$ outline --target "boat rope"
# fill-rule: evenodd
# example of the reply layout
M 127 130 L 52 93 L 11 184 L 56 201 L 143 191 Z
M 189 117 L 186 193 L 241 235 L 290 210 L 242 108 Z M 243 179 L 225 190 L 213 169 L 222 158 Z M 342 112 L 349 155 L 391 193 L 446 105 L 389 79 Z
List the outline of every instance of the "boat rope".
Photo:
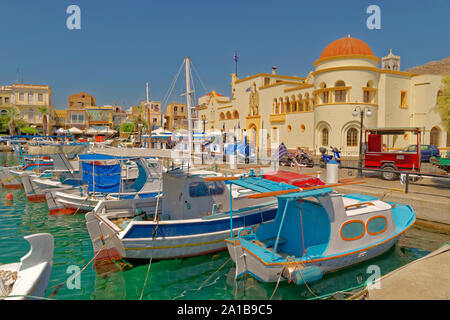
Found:
M 273 292 L 272 293 L 271 298 L 270 296 L 269 300 L 272 300 L 273 297 L 278 288 L 279 283 L 284 270 L 285 269 L 287 265 L 288 260 L 287 258 L 286 262 L 283 267 L 279 274 L 279 276 L 275 287 Z
M 199 288 L 195 289 L 188 289 L 184 290 L 181 294 L 171 299 L 174 300 L 178 298 L 183 297 L 186 292 L 190 290 L 193 291 L 197 292 L 201 290 L 210 279 L 218 272 L 230 261 L 231 261 L 231 257 L 230 257 L 211 275 L 205 280 L 202 283 Z
M 294 263 L 294 268 L 290 275 L 293 275 L 294 273 L 297 269 L 299 265 L 303 266 L 305 265 L 301 262 L 305 254 L 311 261 L 312 259 L 306 252 L 305 244 L 304 239 L 303 227 L 301 209 L 301 198 L 299 201 L 299 206 L 300 220 L 302 239 L 303 253 L 301 257 L 298 262 L 299 263 L 296 262 L 294 257 L 287 257 L 283 268 L 280 272 L 278 280 L 275 288 L 269 300 L 271 300 L 278 288 L 279 282 L 284 271 L 288 264 L 289 263 L 293 261 Z M 319 297 L 308 285 L 303 277 L 302 271 L 303 270 L 299 269 L 299 273 L 303 281 L 303 282 L 308 290 L 314 297 L 319 298 Z M 290 282 L 291 280 L 289 277 L 288 281 Z
M 148 267 L 146 276 L 143 287 L 141 293 L 139 300 L 142 300 L 143 295 L 145 290 L 146 285 L 150 271 L 151 266 L 152 262 L 153 251 L 152 251 Z
M 231 257 L 229 258 L 209 277 L 204 281 L 203 282 L 201 285 L 196 291 L 198 291 L 203 288 L 206 283 L 219 271 L 231 260 Z
M 160 189 L 157 196 L 155 209 L 154 218 L 154 222 L 156 222 L 156 226 L 153 228 L 152 235 L 152 242 L 153 242 L 156 236 L 158 227 L 159 225 L 159 219 L 157 219 L 158 206 L 161 193 L 162 189 L 162 176 L 161 174 L 159 181 L 160 179 Z M 144 283 L 139 300 L 142 300 L 148 278 L 150 271 L 151 265 L 152 263 L 153 251 L 152 249 L 146 276 Z
M 21 193 L 17 199 L 18 200 L 22 199 L 26 194 L 24 191 L 22 194 Z
M 192 61 L 190 61 L 190 63 L 192 67 L 192 68 L 197 76 L 203 88 L 203 89 L 207 94 L 208 90 L 201 79 L 199 74 L 194 65 Z
M 176 84 L 176 83 L 181 71 L 184 64 L 184 60 L 183 62 L 180 66 L 171 84 L 162 101 L 162 106 L 165 106 L 170 98 L 172 94 L 172 92 Z
M 112 239 L 114 239 L 114 237 L 117 233 L 116 231 L 112 231 L 115 233 L 109 237 L 104 243 L 103 245 L 89 262 L 72 278 L 73 280 L 77 278 L 97 257 Z M 66 281 L 62 281 L 64 282 L 58 283 L 58 284 L 48 288 L 49 289 L 55 288 L 62 285 L 66 283 Z
M 87 196 L 80 204 L 72 215 L 76 215 L 85 202 L 92 196 L 88 195 Z
M 307 300 L 326 299 L 339 293 L 344 294 L 354 294 L 348 291 L 351 291 L 356 290 L 361 288 L 367 285 L 367 283 L 363 283 L 363 284 L 346 289 L 336 291 L 332 293 L 325 294 L 320 296 L 316 296 L 308 299 Z
M 6 182 L 8 182 L 16 178 L 18 178 L 21 176 L 16 175 L 12 176 L 12 177 L 1 180 L 0 181 L 1 183 Z

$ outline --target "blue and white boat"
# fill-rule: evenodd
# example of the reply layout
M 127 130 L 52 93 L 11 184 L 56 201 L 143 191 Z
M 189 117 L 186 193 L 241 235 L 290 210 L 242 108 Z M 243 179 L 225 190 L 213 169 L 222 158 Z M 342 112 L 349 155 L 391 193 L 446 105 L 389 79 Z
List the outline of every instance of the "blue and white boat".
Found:
M 11 143 L 16 154 L 19 165 L 11 167 L 4 167 L 0 168 L 0 180 L 3 188 L 22 188 L 23 184 L 21 180 L 22 175 L 36 175 L 45 171 L 51 171 L 55 169 L 55 163 L 54 158 L 66 152 L 82 153 L 87 151 L 89 146 L 85 143 L 67 142 L 58 143 L 58 141 L 50 140 L 56 136 L 12 136 L 5 140 Z M 65 139 L 67 136 L 59 136 L 58 139 Z M 61 173 L 69 170 L 57 170 Z
M 276 282 L 282 280 L 289 280 L 299 284 L 320 280 L 324 274 L 354 265 L 373 258 L 385 252 L 395 244 L 401 234 L 413 225 L 415 218 L 415 213 L 409 205 L 382 201 L 374 197 L 360 194 L 349 194 L 345 195 L 335 192 L 327 185 L 303 189 L 283 183 L 276 184 L 261 178 L 243 178 L 232 182 L 234 184 L 251 189 L 257 179 L 261 180 L 258 191 L 264 193 L 258 196 L 276 195 L 278 204 L 277 212 L 273 221 L 261 225 L 257 230 L 245 229 L 225 240 L 231 257 L 236 265 L 236 279 L 248 275 L 264 282 Z
M 167 259 L 202 255 L 226 249 L 225 239 L 230 235 L 230 217 L 233 216 L 233 232 L 237 232 L 243 228 L 256 228 L 262 223 L 266 223 L 272 220 L 275 216 L 277 204 L 274 198 L 269 198 L 253 200 L 246 197 L 254 191 L 248 189 L 229 185 L 223 182 L 230 177 L 218 177 L 215 172 L 194 171 L 189 173 L 184 170 L 173 170 L 163 174 L 163 188 L 162 196 L 155 199 L 133 199 L 116 202 L 107 200 L 101 201 L 93 211 L 86 214 L 87 227 L 92 241 L 96 260 L 101 260 L 106 258 L 159 259 Z M 230 213 L 231 201 L 232 209 Z
M 47 191 L 45 195 L 49 209 L 51 214 L 66 213 L 72 213 L 76 212 L 83 213 L 93 210 L 100 200 L 108 199 L 117 201 L 119 200 L 139 198 L 152 198 L 159 194 L 161 187 L 161 176 L 163 169 L 158 160 L 159 159 L 141 157 L 137 158 L 127 157 L 113 156 L 101 154 L 87 154 L 85 155 L 79 155 L 81 166 L 81 175 L 85 185 L 81 187 L 64 190 Z M 130 176 L 129 170 L 134 164 L 138 171 L 137 175 Z
M 63 191 L 73 193 L 80 192 L 79 186 L 84 187 L 88 186 L 88 181 L 83 180 L 83 170 L 79 170 L 82 165 L 82 159 L 89 162 L 90 155 L 87 156 L 81 155 L 81 159 L 74 161 L 69 161 L 64 153 L 53 154 L 54 168 L 50 170 L 46 170 L 42 173 L 28 172 L 18 172 L 17 174 L 21 177 L 23 186 L 28 200 L 36 202 L 46 201 L 46 193 L 56 191 Z M 122 184 L 126 186 L 134 182 L 138 176 L 138 166 L 133 162 L 122 166 Z

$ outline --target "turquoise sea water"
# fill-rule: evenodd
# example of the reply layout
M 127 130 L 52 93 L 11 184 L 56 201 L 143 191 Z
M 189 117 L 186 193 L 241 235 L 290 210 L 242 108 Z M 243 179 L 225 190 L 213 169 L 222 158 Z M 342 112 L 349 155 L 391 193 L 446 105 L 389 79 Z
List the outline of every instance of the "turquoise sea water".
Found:
M 150 270 L 142 299 L 188 299 L 195 300 L 224 299 L 228 300 L 239 299 L 251 299 L 266 300 L 271 298 L 277 284 L 264 284 L 250 278 L 243 280 L 238 283 L 234 280 L 234 265 L 230 259 L 227 251 L 212 255 L 182 259 L 153 262 L 149 265 L 148 261 L 128 261 L 122 264 L 120 269 L 115 266 L 106 273 L 98 273 L 89 264 L 81 274 L 78 289 L 76 281 L 66 281 L 75 273 L 76 268 L 83 269 L 93 257 L 92 245 L 86 228 L 84 215 L 49 216 L 46 203 L 34 203 L 27 201 L 23 190 L 3 190 L 0 194 L 0 263 L 17 262 L 29 249 L 28 242 L 22 238 L 31 233 L 50 232 L 55 238 L 54 262 L 49 284 L 46 293 L 47 298 L 61 300 L 89 300 L 108 299 L 135 300 L 141 298 L 149 266 Z M 381 256 L 360 265 L 324 276 L 323 280 L 309 285 L 310 289 L 281 281 L 272 299 L 306 299 L 321 295 L 356 286 L 364 282 L 372 274 L 366 272 L 369 265 L 378 265 L 383 275 L 434 250 L 449 240 L 449 236 L 425 231 L 413 227 L 402 236 L 397 245 Z M 11 153 L 0 153 L 0 164 L 15 165 L 15 156 Z M 5 199 L 8 192 L 13 193 L 14 199 L 9 205 Z M 70 266 L 76 266 L 71 271 Z

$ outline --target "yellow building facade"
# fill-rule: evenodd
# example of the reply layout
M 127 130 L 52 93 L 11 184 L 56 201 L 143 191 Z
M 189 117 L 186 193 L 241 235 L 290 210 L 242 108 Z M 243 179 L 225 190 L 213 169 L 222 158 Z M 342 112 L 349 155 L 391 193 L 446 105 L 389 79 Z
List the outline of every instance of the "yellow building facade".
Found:
M 164 129 L 171 131 L 178 129 L 188 129 L 187 116 L 187 104 L 173 102 L 166 105 L 166 108 L 164 116 Z
M 7 115 L 9 109 L 14 108 L 16 111 L 17 116 L 27 122 L 29 126 L 35 127 L 42 132 L 44 126 L 50 130 L 50 134 L 54 123 L 53 117 L 54 109 L 52 105 L 52 89 L 47 85 L 21 84 L 12 84 L 12 85 L 0 87 L 0 114 Z M 44 114 L 46 114 L 48 123 L 45 123 Z
M 351 37 L 346 37 L 335 41 L 328 45 L 313 64 L 314 69 L 304 77 L 278 75 L 273 67 L 272 73 L 261 73 L 239 79 L 233 73 L 231 84 L 232 97 L 216 99 L 217 95 L 207 95 L 199 99 L 199 118 L 206 121 L 206 129 L 233 130 L 238 129 L 238 135 L 246 134 L 253 145 L 260 147 L 263 139 L 273 147 L 282 142 L 290 149 L 303 148 L 319 155 L 319 147 L 336 147 L 342 150 L 343 155 L 358 155 L 359 149 L 360 116 L 353 116 L 354 110 L 366 112 L 370 109 L 371 117 L 364 116 L 364 127 L 420 127 L 426 129 L 422 142 L 428 145 L 431 141 L 441 148 L 449 147 L 450 140 L 439 115 L 435 110 L 437 95 L 441 86 L 442 75 L 421 75 L 400 71 L 400 57 L 390 54 L 382 59 L 373 55 L 369 46 L 362 41 Z M 392 149 L 402 148 L 416 142 L 415 137 L 406 135 L 390 139 L 388 147 Z

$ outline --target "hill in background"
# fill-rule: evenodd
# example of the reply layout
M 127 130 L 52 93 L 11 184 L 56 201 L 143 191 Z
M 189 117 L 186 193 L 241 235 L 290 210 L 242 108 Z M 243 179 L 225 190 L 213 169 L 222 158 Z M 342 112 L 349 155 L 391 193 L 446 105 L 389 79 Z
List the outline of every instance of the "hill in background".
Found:
M 427 63 L 421 66 L 417 66 L 404 71 L 419 74 L 450 74 L 450 57 L 448 57 L 441 60 L 433 61 Z

